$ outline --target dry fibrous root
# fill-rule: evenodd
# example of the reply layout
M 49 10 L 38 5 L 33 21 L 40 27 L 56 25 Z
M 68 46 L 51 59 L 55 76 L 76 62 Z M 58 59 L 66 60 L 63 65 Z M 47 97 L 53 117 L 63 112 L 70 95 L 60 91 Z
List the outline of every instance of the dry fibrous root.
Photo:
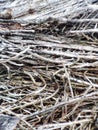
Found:
M 20 32 L 19 31 L 18 36 L 12 38 L 10 35 L 6 35 L 7 39 L 5 39 L 5 36 L 1 37 L 2 49 L 0 53 L 1 59 L 0 57 L 1 68 L 0 66 L 1 71 L 0 76 L 1 90 L 0 95 L 1 101 L 0 114 L 4 113 L 13 115 L 18 117 L 22 121 L 18 124 L 17 128 L 23 129 L 27 128 L 31 130 L 32 129 L 61 129 L 77 129 L 75 128 L 82 129 L 92 129 L 95 125 L 97 121 L 97 112 L 98 84 L 97 86 L 98 81 L 97 77 L 98 73 L 97 68 L 98 70 L 97 61 L 97 53 L 98 51 L 96 43 L 94 44 L 85 40 L 76 40 L 62 36 L 57 37 L 55 36 L 42 34 L 26 33 L 22 32 L 22 36 L 27 34 L 27 38 L 25 37 L 19 36 Z
M 97 7 L 93 9 L 96 5 L 96 1 L 81 1 L 77 2 L 74 0 L 66 1 L 68 0 L 55 0 L 54 2 L 48 1 L 35 1 L 29 2 L 30 8 L 24 9 L 28 6 L 28 1 L 16 1 L 16 0 L 10 3 L 9 5 L 10 1 L 4 5 L 4 2 L 0 3 L 0 7 L 2 5 L 7 8 L 10 8 L 11 17 L 5 16 L 6 12 L 3 12 L 5 8 L 2 8 L 2 13 L 0 15 L 0 82 L 0 114 L 12 115 L 18 118 L 20 121 L 17 126 L 16 129 L 40 130 L 77 130 L 75 129 L 84 130 L 93 130 L 98 128 L 97 124 L 98 122 L 98 109 L 98 64 L 97 21 Z M 24 4 L 23 9 L 16 13 L 16 9 L 19 9 L 22 4 Z M 68 8 L 68 12 L 66 11 L 64 12 L 65 7 Z M 57 9 L 52 7 L 55 5 L 57 5 Z M 61 14 L 58 18 L 58 12 Z M 37 4 L 43 2 L 45 4 Z M 58 11 L 56 14 L 56 9 Z M 72 7 L 74 7 L 72 11 Z M 32 14 L 32 16 L 28 17 Z

